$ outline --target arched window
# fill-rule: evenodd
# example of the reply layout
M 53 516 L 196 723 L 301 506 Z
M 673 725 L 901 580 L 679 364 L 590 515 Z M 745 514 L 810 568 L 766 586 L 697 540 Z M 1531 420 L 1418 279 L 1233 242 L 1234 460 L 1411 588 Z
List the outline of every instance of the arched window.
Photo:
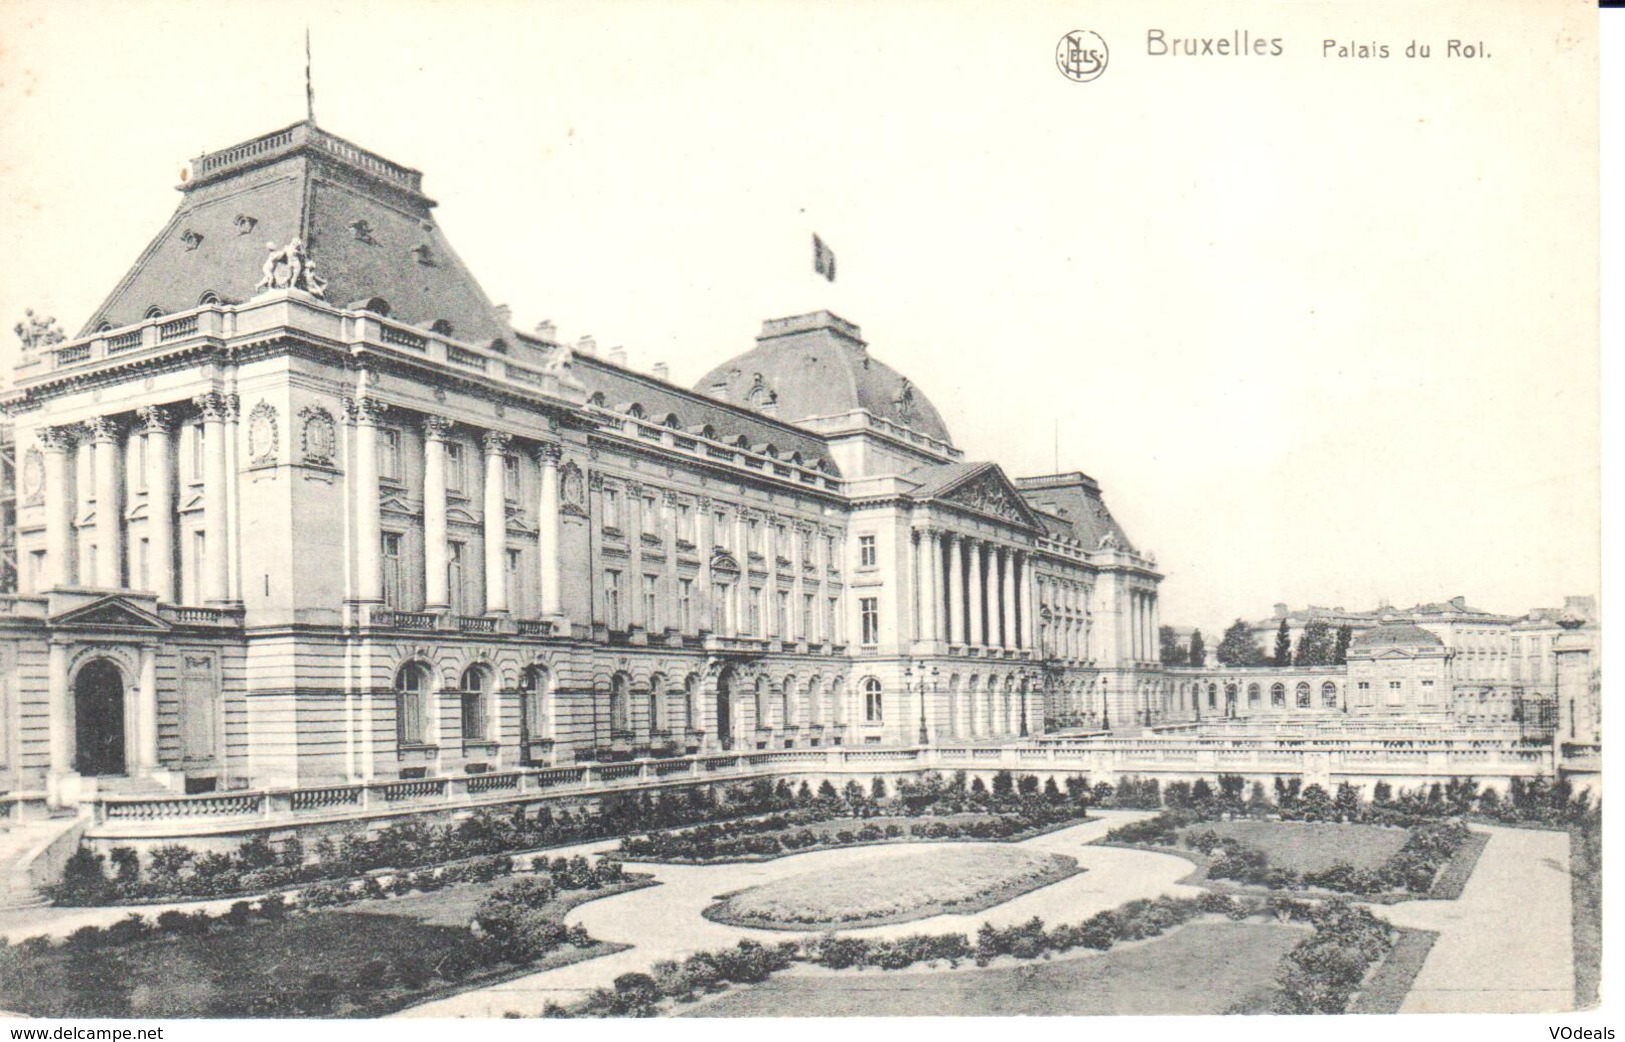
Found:
M 446 319 L 443 318 L 434 320 L 430 327 L 430 331 L 436 334 L 444 336 L 451 336 L 454 332 L 454 328 L 453 323 Z
M 154 319 L 160 317 L 165 313 L 162 308 L 157 305 L 150 305 L 144 313 L 144 319 Z
M 665 700 L 666 679 L 662 674 L 656 673 L 650 679 L 647 700 L 647 712 L 651 734 L 664 733 L 668 728 Z
M 765 729 L 772 725 L 768 717 L 769 707 L 770 683 L 766 676 L 758 678 L 755 688 L 754 701 L 755 722 L 757 729 Z
M 793 694 L 796 684 L 794 676 L 790 675 L 784 678 L 780 686 L 777 701 L 778 721 L 780 725 L 787 728 L 801 722 L 793 711 L 794 707 L 792 702 Z
M 1248 686 L 1248 700 L 1249 706 L 1255 706 L 1259 705 L 1261 698 L 1261 688 L 1259 684 L 1253 683 Z M 1280 684 L 1275 686 L 1279 688 Z
M 625 673 L 616 673 L 612 679 L 610 697 L 610 725 L 612 737 L 625 735 L 630 732 L 629 681 Z
M 668 413 L 662 422 L 662 426 L 669 429 L 680 430 L 682 425 L 680 420 L 676 413 Z
M 487 696 L 489 688 L 489 674 L 484 667 L 476 665 L 464 670 L 459 688 L 460 692 L 462 734 L 465 741 L 485 741 L 488 736 Z
M 1323 708 L 1334 709 L 1337 707 L 1337 687 L 1334 682 L 1328 681 L 1322 685 L 1321 691 Z
M 524 671 L 521 681 L 521 702 L 522 754 L 528 758 L 528 747 L 531 742 L 549 737 L 546 718 L 546 700 L 548 695 L 549 675 L 544 666 L 532 665 Z
M 883 721 L 883 702 L 881 682 L 877 678 L 869 677 L 862 682 L 862 689 L 864 697 L 864 718 L 866 723 L 879 723 Z
M 1285 686 L 1281 683 L 1274 683 L 1271 688 L 1271 706 L 1277 708 L 1285 708 Z
M 805 709 L 805 721 L 810 725 L 822 725 L 824 716 L 822 703 L 823 699 L 822 681 L 821 677 L 815 676 L 808 680 L 806 692 Z
M 606 404 L 606 399 L 602 391 L 592 393 L 589 398 L 587 404 L 594 407 L 603 408 Z
M 1295 688 L 1295 699 L 1297 708 L 1310 708 L 1312 704 L 1311 685 L 1307 682 L 1299 682 Z
M 1217 709 L 1217 685 L 1213 683 L 1208 684 L 1207 699 L 1208 709 Z
M 830 717 L 833 724 L 840 725 L 846 723 L 847 719 L 845 696 L 845 679 L 843 675 L 833 680 L 831 685 L 830 700 L 831 712 Z
M 395 679 L 397 730 L 398 744 L 402 746 L 427 745 L 428 699 L 430 685 L 428 668 L 420 663 L 408 663 L 399 670 Z
M 706 424 L 701 427 L 699 432 L 700 436 L 708 439 L 717 440 L 717 435 L 716 429 L 711 424 Z
M 629 405 L 625 411 L 628 416 L 635 419 L 641 419 L 645 418 L 645 411 L 641 404 L 634 402 Z
M 215 291 L 211 290 L 206 290 L 200 297 L 198 302 L 199 306 L 216 305 L 221 303 L 221 299 Z

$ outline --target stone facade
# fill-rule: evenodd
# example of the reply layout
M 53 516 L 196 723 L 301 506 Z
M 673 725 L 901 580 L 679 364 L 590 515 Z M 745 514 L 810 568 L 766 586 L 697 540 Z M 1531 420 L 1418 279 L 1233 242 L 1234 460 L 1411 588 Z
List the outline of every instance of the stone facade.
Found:
M 1077 691 L 1104 720 L 1150 719 L 1155 708 L 1158 569 L 1115 524 L 1094 481 L 1078 473 L 1012 480 L 994 463 L 967 462 L 920 391 L 888 369 L 864 393 L 891 395 L 886 404 L 817 396 L 814 416 L 751 367 L 781 351 L 842 353 L 861 368 L 868 349 L 855 325 L 826 312 L 769 321 L 735 380 L 692 392 L 550 335 L 513 330 L 435 231 L 420 175 L 304 123 L 196 160 L 178 214 L 77 336 L 26 350 L 4 405 L 17 473 L 17 593 L 0 599 L 0 788 L 70 806 L 98 796 L 428 779 L 696 752 L 1004 742 L 1042 733 Z

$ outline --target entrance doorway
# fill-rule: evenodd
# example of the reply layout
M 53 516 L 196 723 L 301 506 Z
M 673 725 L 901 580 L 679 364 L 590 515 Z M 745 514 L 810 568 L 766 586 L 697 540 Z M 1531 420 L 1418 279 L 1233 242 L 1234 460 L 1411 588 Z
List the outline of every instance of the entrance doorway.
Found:
M 80 670 L 75 681 L 74 694 L 76 746 L 75 769 L 81 776 L 120 775 L 126 773 L 126 764 L 123 680 L 118 668 L 104 658 L 89 663 Z

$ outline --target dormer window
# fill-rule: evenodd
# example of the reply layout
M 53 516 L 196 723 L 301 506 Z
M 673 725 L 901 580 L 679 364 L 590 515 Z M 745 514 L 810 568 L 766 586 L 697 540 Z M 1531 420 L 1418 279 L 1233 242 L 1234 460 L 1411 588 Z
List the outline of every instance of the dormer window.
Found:
M 645 413 L 643 407 L 637 403 L 632 403 L 625 410 L 627 415 L 634 419 L 641 419 L 645 418 Z
M 349 227 L 355 240 L 371 245 L 375 241 L 369 223 L 362 218 L 349 223 Z
M 165 312 L 158 305 L 153 305 L 148 307 L 144 313 L 144 318 L 149 320 L 161 317 Z
M 245 214 L 238 214 L 234 219 L 234 223 L 238 231 L 239 235 L 247 235 L 251 233 L 258 222 L 256 218 Z
M 182 234 L 180 238 L 186 250 L 191 251 L 195 250 L 201 243 L 204 237 L 199 233 L 192 229 L 188 228 Z
M 451 336 L 454 331 L 453 324 L 448 320 L 442 318 L 434 321 L 430 327 L 430 332 L 443 336 Z
M 199 306 L 213 305 L 217 305 L 221 303 L 221 299 L 217 293 L 211 290 L 207 290 L 201 295 L 198 302 Z
M 425 243 L 415 246 L 411 251 L 420 265 L 429 266 L 434 266 L 436 262 L 431 246 Z

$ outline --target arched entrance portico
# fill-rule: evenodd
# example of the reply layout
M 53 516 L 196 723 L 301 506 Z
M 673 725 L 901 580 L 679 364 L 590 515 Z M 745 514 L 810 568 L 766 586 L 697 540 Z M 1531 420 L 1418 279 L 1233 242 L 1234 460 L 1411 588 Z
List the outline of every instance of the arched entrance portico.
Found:
M 74 770 L 85 776 L 126 774 L 125 684 L 120 669 L 109 660 L 95 659 L 84 666 L 76 676 L 73 689 L 75 721 L 75 749 Z

